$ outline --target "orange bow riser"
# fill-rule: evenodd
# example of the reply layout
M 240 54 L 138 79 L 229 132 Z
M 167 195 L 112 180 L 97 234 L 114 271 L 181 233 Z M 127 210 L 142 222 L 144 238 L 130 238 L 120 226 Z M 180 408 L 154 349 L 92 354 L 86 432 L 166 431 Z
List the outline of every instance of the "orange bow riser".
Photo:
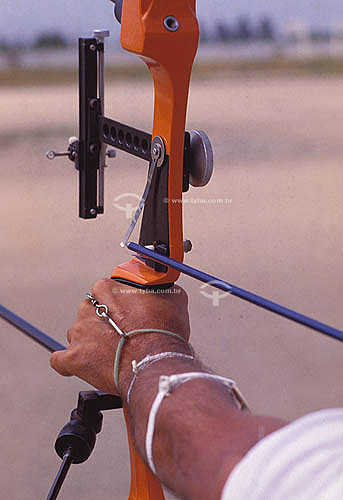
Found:
M 182 213 L 182 202 L 185 125 L 190 80 L 194 59 L 198 48 L 199 30 L 195 10 L 195 0 L 124 0 L 122 7 L 121 24 L 121 44 L 123 48 L 138 55 L 147 65 L 153 77 L 155 96 L 153 130 L 152 137 L 161 137 L 165 147 L 166 160 L 156 175 L 154 181 L 154 188 L 150 190 L 143 217 L 140 240 L 141 245 L 149 245 L 164 244 L 167 255 L 181 263 L 184 255 Z M 164 500 L 162 486 L 138 455 L 134 447 L 127 422 L 129 441 L 131 468 L 131 484 L 129 500 Z M 122 279 L 145 286 L 169 284 L 173 283 L 179 278 L 179 273 L 171 268 L 159 271 L 136 258 L 132 260 L 115 268 L 111 278 Z M 166 199 L 180 201 L 175 203 L 166 203 Z M 157 191 L 160 196 L 152 200 Z M 149 200 L 152 208 L 149 210 Z
M 152 137 L 161 137 L 164 143 L 166 159 L 161 169 L 157 172 L 153 181 L 153 187 L 150 191 L 143 216 L 140 243 L 144 245 L 163 245 L 168 256 L 180 262 L 184 257 L 182 214 L 182 196 L 185 126 L 190 79 L 192 68 L 198 45 L 199 31 L 195 10 L 195 0 L 124 0 L 122 5 L 121 30 L 121 44 L 123 48 L 138 55 L 147 65 L 152 75 L 155 93 L 153 133 Z M 175 282 L 180 274 L 173 269 L 157 270 L 135 257 L 129 262 L 115 268 L 112 277 L 126 280 L 143 285 L 161 285 Z M 166 204 L 166 198 L 174 202 Z M 156 191 L 160 195 L 156 200 Z

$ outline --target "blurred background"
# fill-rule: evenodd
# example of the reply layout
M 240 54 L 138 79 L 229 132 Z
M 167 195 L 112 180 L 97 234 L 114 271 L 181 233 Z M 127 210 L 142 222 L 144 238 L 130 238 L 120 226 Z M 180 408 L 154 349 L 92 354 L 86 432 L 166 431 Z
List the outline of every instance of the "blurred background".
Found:
M 198 0 L 201 40 L 191 85 L 187 129 L 206 129 L 215 150 L 215 173 L 209 186 L 185 194 L 185 236 L 193 241 L 194 251 L 186 256 L 186 262 L 252 291 L 342 329 L 342 282 L 343 34 L 343 4 L 337 0 L 211 1 Z M 50 163 L 45 157 L 46 150 L 65 151 L 69 135 L 78 135 L 77 37 L 91 35 L 93 29 L 110 28 L 113 37 L 107 43 L 106 116 L 150 132 L 152 123 L 153 91 L 150 75 L 142 63 L 119 48 L 119 26 L 114 19 L 111 1 L 64 0 L 1 1 L 0 11 L 0 110 L 1 302 L 64 344 L 66 331 L 73 323 L 79 303 L 97 279 L 109 275 L 115 265 L 129 258 L 118 245 L 128 225 L 125 213 L 114 206 L 114 199 L 124 193 L 141 194 L 146 178 L 145 164 L 120 152 L 106 170 L 106 214 L 91 222 L 78 219 L 78 177 L 71 163 L 63 158 Z M 202 360 L 221 374 L 235 378 L 255 411 L 291 419 L 321 408 L 341 406 L 342 349 L 337 343 L 229 296 L 216 305 L 201 293 L 199 284 L 184 277 L 179 281 L 189 293 L 193 343 Z M 5 323 L 1 323 L 0 497 L 5 500 L 35 500 L 45 498 L 60 462 L 53 448 L 56 435 L 76 405 L 78 391 L 89 387 L 76 379 L 62 379 L 50 369 L 48 353 Z M 120 410 L 107 413 L 94 453 L 86 464 L 73 467 L 60 495 L 61 500 L 127 499 L 129 474 L 125 428 Z

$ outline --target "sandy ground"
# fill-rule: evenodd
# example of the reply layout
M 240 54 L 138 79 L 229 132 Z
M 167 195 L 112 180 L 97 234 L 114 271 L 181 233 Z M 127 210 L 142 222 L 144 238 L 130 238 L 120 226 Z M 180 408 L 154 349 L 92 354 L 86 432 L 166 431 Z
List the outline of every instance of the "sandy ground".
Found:
M 241 78 L 194 82 L 190 98 L 188 128 L 206 129 L 213 141 L 216 155 L 216 173 L 207 189 L 193 190 L 185 196 L 190 200 L 185 209 L 185 236 L 193 241 L 194 250 L 187 258 L 187 262 L 257 293 L 342 328 L 342 265 L 343 117 L 342 81 L 338 78 L 270 77 L 247 75 Z M 77 134 L 77 93 L 70 87 L 41 88 L 38 81 L 37 88 L 0 90 L 1 206 L 1 302 L 64 343 L 66 329 L 72 324 L 79 302 L 97 278 L 109 275 L 114 265 L 128 258 L 118 244 L 127 226 L 125 214 L 114 207 L 112 200 L 120 194 L 142 192 L 146 171 L 143 164 L 120 153 L 107 171 L 106 214 L 95 221 L 82 221 L 77 218 L 77 175 L 67 160 L 48 162 L 43 155 L 47 149 L 64 150 L 67 136 Z M 341 385 L 343 352 L 338 343 L 232 297 L 221 300 L 218 308 L 202 294 L 198 283 L 182 277 L 181 283 L 189 293 L 194 345 L 204 361 L 222 374 L 236 378 L 254 410 L 292 419 L 312 410 L 342 405 Z M 3 322 L 1 330 L 0 498 L 4 500 L 35 500 L 45 498 L 60 462 L 53 449 L 55 437 L 77 401 L 77 392 L 88 387 L 78 380 L 61 378 L 50 369 L 48 353 Z M 128 482 L 127 447 L 122 416 L 120 411 L 105 414 L 104 428 L 91 459 L 84 465 L 74 466 L 60 496 L 61 500 L 122 500 L 127 498 Z M 107 115 L 145 129 L 151 128 L 152 91 L 150 85 L 137 82 L 110 86 L 108 93 Z M 231 199 L 231 203 L 213 202 L 219 199 Z

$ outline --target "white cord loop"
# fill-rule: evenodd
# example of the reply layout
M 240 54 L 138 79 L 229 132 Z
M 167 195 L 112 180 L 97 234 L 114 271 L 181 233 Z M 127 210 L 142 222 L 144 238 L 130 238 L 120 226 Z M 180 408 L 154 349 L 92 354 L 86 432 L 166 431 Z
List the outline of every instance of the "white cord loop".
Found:
M 181 385 L 186 382 L 199 378 L 218 381 L 228 387 L 234 399 L 234 401 L 238 409 L 242 410 L 249 411 L 249 407 L 247 402 L 238 388 L 234 380 L 211 374 L 203 372 L 191 372 L 166 376 L 160 376 L 159 383 L 159 389 L 151 408 L 148 420 L 145 444 L 147 460 L 150 468 L 155 475 L 156 473 L 152 451 L 154 434 L 156 419 L 158 411 L 165 397 L 170 395 Z
M 148 355 L 143 359 L 139 363 L 135 360 L 132 361 L 132 370 L 134 375 L 130 383 L 127 395 L 127 403 L 130 403 L 130 398 L 131 392 L 138 375 L 138 373 L 142 371 L 149 366 L 162 359 L 171 358 L 177 358 L 181 359 L 194 360 L 194 356 L 187 355 L 177 352 L 166 352 L 153 355 Z

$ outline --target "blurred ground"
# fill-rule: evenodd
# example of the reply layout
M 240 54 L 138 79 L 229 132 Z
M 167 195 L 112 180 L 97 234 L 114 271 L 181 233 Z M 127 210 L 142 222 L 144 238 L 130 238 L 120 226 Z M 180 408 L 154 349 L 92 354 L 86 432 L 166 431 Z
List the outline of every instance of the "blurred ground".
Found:
M 322 76 L 264 76 L 263 72 L 246 74 L 233 78 L 195 80 L 191 90 L 188 127 L 208 130 L 217 155 L 215 176 L 208 188 L 190 191 L 185 198 L 194 200 L 185 206 L 185 236 L 193 241 L 194 251 L 186 257 L 188 263 L 342 329 L 342 274 L 343 106 L 341 78 Z M 120 153 L 107 170 L 106 214 L 95 221 L 84 221 L 77 218 L 77 174 L 66 160 L 48 162 L 43 155 L 47 149 L 64 150 L 68 136 L 77 134 L 77 93 L 73 86 L 40 87 L 38 81 L 36 86 L 28 88 L 2 88 L 0 93 L 1 245 L 1 302 L 64 343 L 66 329 L 73 323 L 78 305 L 95 280 L 109 274 L 114 266 L 128 257 L 118 244 L 128 224 L 124 213 L 113 207 L 112 199 L 125 192 L 141 193 L 145 179 L 145 165 Z M 292 419 L 309 411 L 342 405 L 341 381 L 343 352 L 339 344 L 232 297 L 221 300 L 219 307 L 213 307 L 211 300 L 200 294 L 198 283 L 182 277 L 181 284 L 189 291 L 194 345 L 204 361 L 222 374 L 236 378 L 254 410 Z M 45 498 L 59 465 L 53 446 L 57 433 L 66 421 L 77 400 L 77 392 L 88 386 L 77 380 L 63 379 L 50 370 L 48 354 L 14 329 L 1 323 L 1 399 L 0 498 L 6 500 L 35 500 Z M 128 481 L 127 450 L 123 421 L 120 411 L 105 414 L 104 428 L 91 459 L 84 465 L 74 466 L 60 496 L 61 500 L 122 500 L 127 498 Z M 151 129 L 152 92 L 150 81 L 111 83 L 107 99 L 107 115 L 140 128 Z M 213 199 L 231 199 L 232 203 L 214 203 Z

